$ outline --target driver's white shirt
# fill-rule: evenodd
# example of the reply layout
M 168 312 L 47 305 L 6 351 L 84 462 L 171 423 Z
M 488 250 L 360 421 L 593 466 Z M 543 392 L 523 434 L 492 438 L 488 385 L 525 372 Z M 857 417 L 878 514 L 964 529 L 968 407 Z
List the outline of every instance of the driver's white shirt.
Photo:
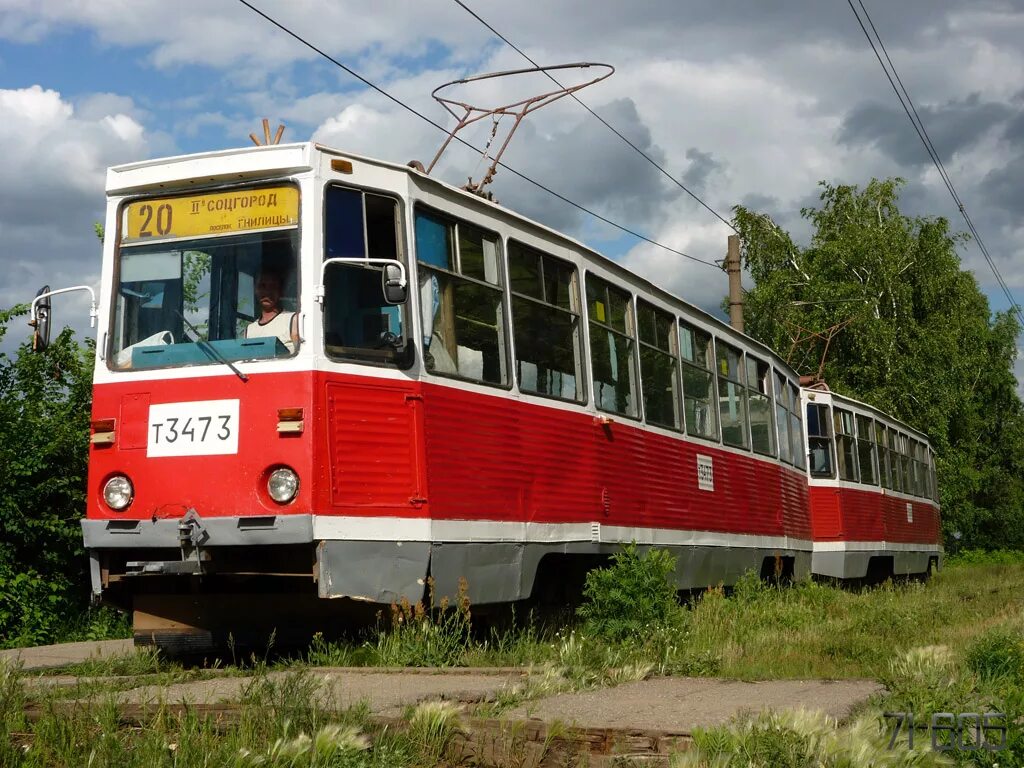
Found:
M 248 324 L 245 333 L 245 338 L 276 337 L 281 340 L 289 353 L 293 353 L 296 348 L 291 336 L 292 321 L 296 313 L 290 312 L 280 312 L 265 324 L 261 324 L 258 320 Z

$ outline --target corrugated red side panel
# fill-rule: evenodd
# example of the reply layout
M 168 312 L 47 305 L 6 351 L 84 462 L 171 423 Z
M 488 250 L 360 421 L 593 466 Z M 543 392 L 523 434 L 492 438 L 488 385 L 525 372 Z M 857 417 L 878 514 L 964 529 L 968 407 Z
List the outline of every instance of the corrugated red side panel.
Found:
M 769 462 L 645 430 L 639 424 L 618 417 L 605 426 L 588 414 L 470 392 L 459 388 L 426 384 L 423 388 L 424 426 L 431 515 L 435 518 L 462 519 L 528 520 L 546 522 L 600 522 L 606 525 L 658 527 L 770 535 L 809 536 L 806 487 L 802 474 Z M 715 491 L 697 489 L 697 454 L 713 458 Z
M 912 501 L 885 493 L 848 487 L 815 485 L 810 488 L 811 520 L 816 541 L 848 540 L 853 541 L 880 541 L 935 544 L 940 543 L 939 511 L 936 505 L 928 500 L 916 499 Z M 913 506 L 912 522 L 907 519 L 907 504 Z

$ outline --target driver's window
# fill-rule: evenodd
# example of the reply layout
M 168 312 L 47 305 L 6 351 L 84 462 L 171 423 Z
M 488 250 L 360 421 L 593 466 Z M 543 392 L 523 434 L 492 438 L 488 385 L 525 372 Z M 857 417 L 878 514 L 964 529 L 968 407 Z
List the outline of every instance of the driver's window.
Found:
M 382 289 L 382 267 L 378 265 L 343 264 L 335 263 L 327 266 L 325 271 L 324 330 L 325 350 L 329 356 L 384 362 L 398 362 L 407 352 L 404 306 L 392 306 L 385 301 Z M 325 191 L 325 258 L 348 258 L 401 259 L 398 205 L 394 199 L 339 186 L 330 186 Z

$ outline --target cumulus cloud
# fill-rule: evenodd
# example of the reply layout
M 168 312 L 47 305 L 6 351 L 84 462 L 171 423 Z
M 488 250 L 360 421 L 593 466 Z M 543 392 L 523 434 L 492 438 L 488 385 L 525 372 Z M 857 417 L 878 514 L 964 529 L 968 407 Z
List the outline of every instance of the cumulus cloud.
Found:
M 801 239 L 808 233 L 798 209 L 816 201 L 817 181 L 865 184 L 871 177 L 904 176 L 909 180 L 903 199 L 908 214 L 944 214 L 959 227 L 956 208 L 920 146 L 846 5 L 806 1 L 777 4 L 730 0 L 681 8 L 672 0 L 636 4 L 567 0 L 540 12 L 531 4 L 477 0 L 472 7 L 543 64 L 579 60 L 611 62 L 617 75 L 579 96 L 727 218 L 736 203 L 767 212 Z M 104 49 L 132 49 L 157 76 L 202 72 L 196 92 L 173 94 L 176 135 L 243 138 L 262 114 L 288 122 L 290 139 L 313 138 L 345 149 L 396 161 L 429 160 L 444 136 L 330 65 L 240 4 L 137 0 L 125 14 L 122 0 L 0 0 L 0 39 L 44 41 L 58 30 L 83 29 Z M 1024 117 L 1019 72 L 1024 70 L 1024 10 L 1008 0 L 908 0 L 874 7 L 871 12 L 944 160 L 1002 272 L 1011 285 L 1024 285 L 1019 176 L 1024 178 Z M 481 71 L 522 67 L 525 62 L 453 3 L 331 3 L 320 0 L 259 0 L 257 6 L 438 122 L 452 122 L 428 96 L 439 83 Z M 560 193 L 655 239 L 709 261 L 721 258 L 729 230 L 568 99 L 529 117 L 508 151 L 507 163 Z M 135 105 L 152 103 L 108 94 L 70 100 L 19 95 L 19 142 L 0 170 L 5 190 L 30 164 L 43 185 L 28 196 L 57 202 L 100 188 L 96 169 L 112 159 L 137 159 L 154 150 L 156 120 Z M 716 271 L 632 240 L 500 170 L 493 189 L 504 204 L 601 247 L 651 279 L 715 310 L 725 283 Z M 454 146 L 435 173 L 456 184 L 481 171 L 478 154 Z M 3 225 L 39 211 L 13 195 L 4 195 L 0 216 Z M 963 261 L 990 290 L 995 282 L 976 249 L 966 247 Z M 483 95 L 499 102 L 515 89 L 498 81 Z M 31 143 L 33 119 L 52 133 L 45 143 Z M 485 123 L 467 137 L 481 147 L 490 125 Z M 57 176 L 58 164 L 86 181 Z M 215 91 L 213 81 L 230 83 L 230 92 Z M 77 143 L 71 136 L 85 132 L 90 141 Z
M 0 229 L 5 279 L 0 285 L 0 306 L 7 307 L 29 300 L 38 286 L 48 282 L 55 287 L 82 282 L 97 283 L 100 265 L 99 247 L 93 232 L 93 222 L 104 218 L 104 179 L 107 166 L 148 155 L 149 147 L 145 128 L 126 112 L 134 111 L 130 100 L 107 96 L 85 99 L 84 117 L 60 92 L 36 86 L 22 89 L 0 91 L 0 143 L 6 148 L 0 171 Z M 85 325 L 87 302 L 76 296 L 58 310 L 62 317 L 80 329 Z M 10 334 L 4 343 L 7 347 L 20 339 Z M 115 111 L 108 111 L 98 108 L 103 101 Z

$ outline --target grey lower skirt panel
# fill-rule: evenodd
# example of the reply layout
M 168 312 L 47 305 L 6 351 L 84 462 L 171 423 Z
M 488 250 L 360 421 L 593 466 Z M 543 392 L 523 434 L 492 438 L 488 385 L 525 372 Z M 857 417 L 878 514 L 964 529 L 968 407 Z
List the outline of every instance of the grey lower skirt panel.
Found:
M 425 598 L 427 577 L 433 578 L 435 603 L 445 597 L 453 601 L 460 593 L 460 581 L 464 581 L 465 593 L 473 605 L 510 602 L 530 598 L 541 561 L 545 556 L 575 555 L 611 555 L 620 549 L 618 544 L 582 542 L 548 543 L 423 543 L 331 540 L 319 542 L 317 549 L 320 596 L 324 598 L 347 597 L 387 604 L 404 596 L 413 602 Z M 793 559 L 793 576 L 800 578 L 808 574 L 811 564 L 810 553 L 804 550 L 703 546 L 665 546 L 677 559 L 675 578 L 678 589 L 698 588 L 721 583 L 732 584 L 746 571 L 760 572 L 764 562 L 778 556 Z M 547 572 L 549 578 L 559 578 L 556 570 Z
M 871 559 L 877 557 L 892 558 L 892 574 L 898 576 L 927 573 L 930 561 L 934 558 L 941 568 L 942 553 L 934 550 L 914 551 L 880 549 L 876 550 L 813 552 L 811 570 L 816 575 L 842 579 L 861 579 L 867 576 Z
M 457 597 L 463 578 L 471 604 L 502 603 L 525 599 L 532 595 L 538 570 L 544 557 L 611 555 L 620 549 L 619 543 L 582 541 L 562 542 L 448 542 L 332 539 L 314 542 L 312 517 L 306 514 L 254 517 L 193 517 L 201 531 L 203 548 L 315 544 L 318 593 L 321 598 L 344 597 L 387 604 L 405 597 L 414 602 L 426 597 L 428 576 L 433 578 L 435 600 Z M 760 573 L 765 561 L 777 557 L 793 558 L 793 575 L 799 579 L 811 570 L 811 552 L 802 549 L 697 545 L 661 545 L 677 558 L 675 581 L 679 590 L 733 583 L 748 569 Z M 99 594 L 99 551 L 131 549 L 138 560 L 146 560 L 145 549 L 179 549 L 179 520 L 82 520 L 85 547 L 90 551 L 93 591 Z M 557 567 L 543 578 L 560 578 Z

